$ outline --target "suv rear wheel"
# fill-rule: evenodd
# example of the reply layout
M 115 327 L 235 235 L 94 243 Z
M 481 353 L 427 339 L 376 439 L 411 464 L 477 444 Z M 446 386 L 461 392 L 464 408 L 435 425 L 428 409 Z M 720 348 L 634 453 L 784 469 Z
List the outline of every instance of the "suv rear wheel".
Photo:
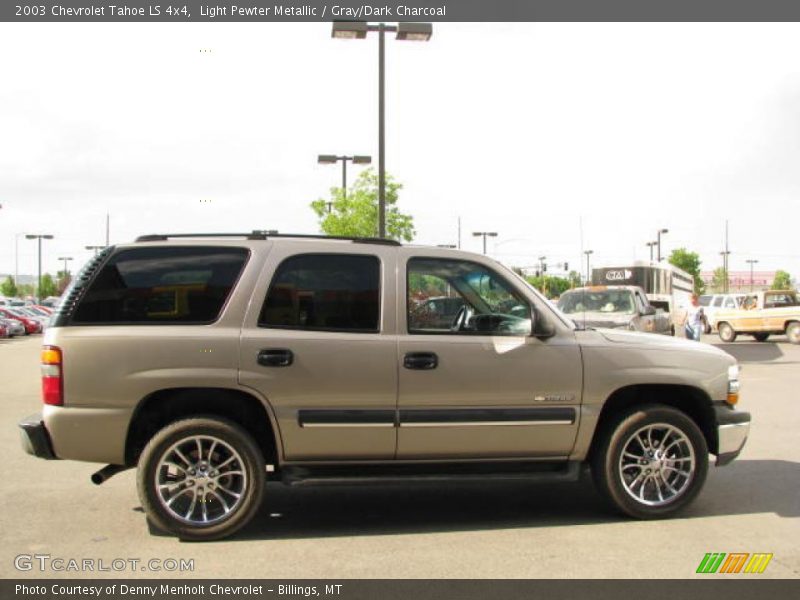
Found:
M 637 518 L 659 518 L 669 516 L 682 509 L 694 499 L 704 484 L 708 468 L 708 449 L 704 436 L 692 419 L 683 413 L 670 407 L 652 404 L 637 407 L 621 414 L 603 431 L 591 463 L 593 477 L 599 490 L 618 510 Z
M 195 417 L 174 422 L 160 430 L 146 445 L 138 464 L 137 485 L 143 508 L 154 525 L 188 540 L 214 540 L 231 535 L 250 521 L 260 507 L 264 489 L 265 467 L 262 453 L 250 434 L 237 424 L 229 420 L 215 417 Z

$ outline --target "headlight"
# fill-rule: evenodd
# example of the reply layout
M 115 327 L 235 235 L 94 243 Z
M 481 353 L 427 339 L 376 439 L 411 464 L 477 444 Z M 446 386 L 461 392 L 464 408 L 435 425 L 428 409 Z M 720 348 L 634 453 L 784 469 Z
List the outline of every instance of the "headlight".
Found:
M 739 376 L 740 369 L 738 364 L 728 367 L 728 380 L 727 403 L 733 405 L 738 404 L 740 387 Z

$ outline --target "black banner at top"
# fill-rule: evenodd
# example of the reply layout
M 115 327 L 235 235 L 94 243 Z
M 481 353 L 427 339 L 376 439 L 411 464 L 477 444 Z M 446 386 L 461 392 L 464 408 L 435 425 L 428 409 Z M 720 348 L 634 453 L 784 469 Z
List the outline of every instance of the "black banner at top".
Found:
M 370 2 L 347 0 L 249 0 L 211 2 L 200 0 L 3 0 L 0 4 L 0 21 L 9 22 L 304 22 L 341 20 L 388 21 L 511 22 L 515 21 L 562 22 L 651 22 L 658 21 L 701 22 L 800 21 L 800 2 L 793 0 L 377 0 Z

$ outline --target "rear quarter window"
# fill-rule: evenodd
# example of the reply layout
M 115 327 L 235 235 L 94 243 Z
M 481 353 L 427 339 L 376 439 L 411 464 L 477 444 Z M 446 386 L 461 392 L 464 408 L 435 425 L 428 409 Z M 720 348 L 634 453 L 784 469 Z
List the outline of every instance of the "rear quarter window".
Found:
M 208 324 L 217 320 L 248 258 L 249 252 L 246 248 L 220 247 L 193 247 L 159 247 L 122 250 L 110 258 L 96 276 L 80 300 L 71 320 L 75 324 L 152 324 L 163 323 Z

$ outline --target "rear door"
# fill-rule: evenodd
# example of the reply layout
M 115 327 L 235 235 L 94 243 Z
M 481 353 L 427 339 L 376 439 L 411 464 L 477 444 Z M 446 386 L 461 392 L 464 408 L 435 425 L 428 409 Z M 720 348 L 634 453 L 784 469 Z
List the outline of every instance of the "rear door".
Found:
M 370 459 L 394 459 L 396 442 L 395 418 L 397 387 L 395 320 L 395 249 L 387 246 L 346 243 L 324 244 L 286 241 L 274 247 L 253 297 L 241 338 L 240 382 L 259 391 L 273 407 L 280 431 L 285 460 L 296 461 Z

